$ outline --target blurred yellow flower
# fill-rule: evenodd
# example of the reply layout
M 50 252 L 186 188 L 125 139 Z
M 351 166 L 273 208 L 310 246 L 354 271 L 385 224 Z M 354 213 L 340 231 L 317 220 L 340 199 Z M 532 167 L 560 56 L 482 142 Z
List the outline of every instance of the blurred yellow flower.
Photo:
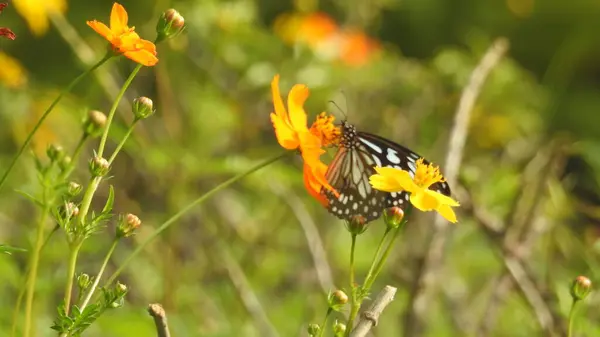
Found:
M 19 61 L 4 53 L 0 51 L 0 83 L 7 87 L 12 88 L 18 88 L 25 84 L 27 80 L 26 73 Z
M 47 32 L 49 25 L 49 14 L 53 12 L 64 14 L 67 9 L 67 4 L 66 0 L 14 0 L 12 1 L 17 11 L 26 21 L 29 28 L 34 35 L 41 36 Z
M 444 178 L 439 171 L 439 168 L 435 167 L 431 164 L 424 164 L 422 157 L 416 161 L 416 168 L 414 177 L 407 171 L 389 167 L 375 167 L 377 174 L 370 176 L 370 183 L 376 189 L 387 192 L 398 192 L 405 191 L 410 193 L 410 201 L 413 206 L 422 211 L 436 211 L 446 219 L 451 222 L 456 223 L 457 219 L 455 214 L 451 207 L 459 206 L 458 202 L 447 196 L 429 189 L 430 186 L 439 182 L 444 182 Z

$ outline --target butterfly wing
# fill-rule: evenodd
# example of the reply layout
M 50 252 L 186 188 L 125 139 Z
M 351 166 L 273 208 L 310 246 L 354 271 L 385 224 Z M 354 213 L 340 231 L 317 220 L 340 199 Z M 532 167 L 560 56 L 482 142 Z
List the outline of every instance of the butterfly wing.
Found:
M 358 139 L 365 147 L 369 149 L 376 166 L 387 167 L 391 167 L 407 171 L 414 177 L 416 166 L 416 160 L 423 157 L 418 154 L 403 146 L 382 137 L 372 134 L 364 132 L 358 132 Z M 392 207 L 394 206 L 404 208 L 410 196 L 405 192 L 390 192 L 386 199 L 386 207 Z M 447 196 L 451 196 L 451 191 L 449 185 L 445 182 L 439 182 L 432 185 L 429 189 L 443 194 Z M 423 164 L 430 164 L 424 158 Z
M 372 156 L 363 145 L 348 147 L 340 147 L 336 154 L 325 175 L 327 181 L 340 193 L 337 197 L 332 193 L 324 188 L 321 193 L 325 195 L 328 200 L 328 211 L 341 219 L 350 221 L 357 216 L 364 218 L 367 223 L 380 217 L 386 197 L 386 193 L 373 189 L 369 182 L 369 177 L 376 172 L 374 170 L 375 163 Z

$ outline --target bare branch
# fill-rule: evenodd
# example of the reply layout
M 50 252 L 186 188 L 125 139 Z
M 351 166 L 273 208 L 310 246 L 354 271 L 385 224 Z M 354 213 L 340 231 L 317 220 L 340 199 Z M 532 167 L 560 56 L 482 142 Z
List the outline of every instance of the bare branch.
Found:
M 157 332 L 157 337 L 170 337 L 170 334 L 167 322 L 166 312 L 160 304 L 155 303 L 148 306 L 148 313 L 153 317 L 155 324 Z
M 448 152 L 444 169 L 446 180 L 451 186 L 456 183 L 458 174 L 462 160 L 464 145 L 466 140 L 471 112 L 485 80 L 507 51 L 509 46 L 508 40 L 504 38 L 498 38 L 490 47 L 472 73 L 469 82 L 463 91 L 456 112 L 453 128 L 451 132 Z M 449 233 L 447 221 L 439 216 L 435 219 L 434 234 L 427 246 L 424 265 L 419 268 L 420 272 L 416 279 L 416 284 L 409 300 L 409 309 L 405 318 L 405 327 L 404 336 L 417 336 L 423 325 L 423 319 L 427 311 L 428 297 L 432 295 L 434 284 L 436 280 L 436 275 L 443 258 L 443 253 Z
M 363 337 L 367 335 L 371 328 L 377 325 L 379 318 L 381 314 L 385 308 L 394 298 L 397 288 L 387 285 L 378 295 L 371 307 L 367 311 L 363 312 L 356 326 L 352 331 L 350 335 L 352 337 Z

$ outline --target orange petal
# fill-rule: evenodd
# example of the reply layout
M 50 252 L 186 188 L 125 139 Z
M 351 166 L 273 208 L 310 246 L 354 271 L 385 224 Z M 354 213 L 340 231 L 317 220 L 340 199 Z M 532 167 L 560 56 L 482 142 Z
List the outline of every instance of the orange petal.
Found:
M 158 62 L 158 58 L 154 54 L 149 51 L 145 50 L 137 50 L 135 51 L 128 51 L 123 53 L 126 57 L 136 62 L 145 66 L 153 66 L 157 64 Z
M 289 150 L 293 150 L 298 148 L 300 144 L 299 142 L 297 133 L 275 113 L 270 114 L 271 119 L 275 132 L 276 137 L 280 145 L 284 148 Z
M 277 73 L 274 77 L 271 83 L 271 88 L 275 112 L 280 119 L 286 123 L 289 123 L 289 118 L 286 110 L 282 100 L 279 88 L 279 76 Z
M 115 2 L 112 8 L 110 18 L 110 29 L 117 35 L 126 33 L 130 29 L 127 27 L 128 19 L 128 15 L 126 11 L 123 6 Z
M 104 23 L 94 20 L 86 22 L 88 26 L 89 26 L 99 34 L 109 41 L 111 41 L 113 37 L 113 33 L 111 31 Z
M 320 203 L 326 208 L 328 204 L 328 200 L 323 194 L 321 194 L 322 184 L 318 181 L 313 173 L 315 171 L 324 173 L 327 169 L 327 166 L 321 162 L 321 166 L 313 168 L 306 164 L 304 165 L 303 174 L 303 178 L 305 187 L 311 196 L 312 196 Z
M 292 87 L 288 96 L 288 102 L 289 116 L 290 122 L 293 128 L 297 131 L 308 131 L 307 122 L 307 115 L 303 107 L 304 104 L 309 94 L 309 90 L 307 86 L 301 84 L 297 84 Z

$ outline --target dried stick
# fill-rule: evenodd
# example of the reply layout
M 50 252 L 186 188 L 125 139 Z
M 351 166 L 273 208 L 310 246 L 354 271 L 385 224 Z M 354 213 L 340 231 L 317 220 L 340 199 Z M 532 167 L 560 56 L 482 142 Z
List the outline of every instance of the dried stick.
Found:
M 456 112 L 453 128 L 451 132 L 448 152 L 444 168 L 446 180 L 452 187 L 456 182 L 463 155 L 464 144 L 466 140 L 471 112 L 485 80 L 507 51 L 509 47 L 508 39 L 498 38 L 490 47 L 472 73 L 469 82 L 463 91 Z M 428 310 L 429 297 L 433 295 L 433 287 L 436 281 L 436 274 L 442 262 L 447 239 L 450 231 L 447 222 L 439 216 L 435 220 L 433 237 L 428 242 L 423 265 L 418 268 L 419 273 L 416 278 L 414 290 L 410 295 L 408 309 L 405 319 L 404 336 L 418 336 L 423 326 L 424 319 Z
M 170 334 L 167 322 L 166 312 L 160 304 L 155 303 L 148 306 L 148 313 L 153 317 L 155 324 L 157 332 L 157 337 L 170 337 Z
M 371 328 L 377 325 L 379 318 L 381 314 L 385 308 L 394 298 L 397 288 L 387 285 L 378 295 L 371 307 L 367 311 L 363 312 L 355 327 L 351 332 L 350 337 L 363 337 L 367 335 Z

